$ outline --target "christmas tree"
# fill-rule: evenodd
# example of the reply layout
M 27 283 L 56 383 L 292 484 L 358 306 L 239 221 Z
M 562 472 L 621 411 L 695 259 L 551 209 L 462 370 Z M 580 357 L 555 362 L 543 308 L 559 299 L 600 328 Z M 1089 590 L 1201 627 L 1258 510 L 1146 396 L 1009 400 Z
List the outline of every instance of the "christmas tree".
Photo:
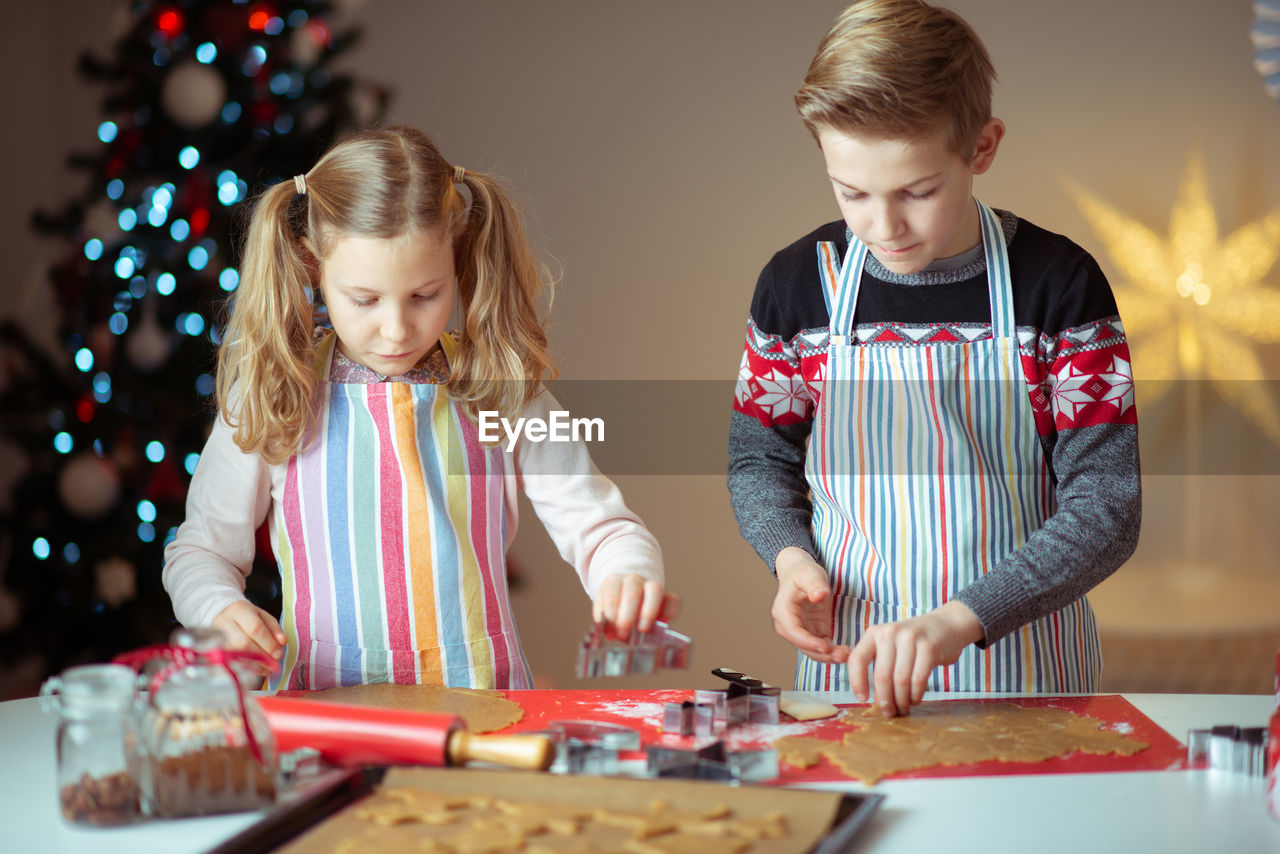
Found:
M 59 337 L 70 358 L 50 359 L 15 325 L 0 327 L 0 434 L 23 451 L 25 466 L 0 525 L 0 697 L 28 694 L 51 672 L 166 638 L 175 624 L 160 581 L 164 546 L 183 518 L 186 487 L 212 420 L 213 365 L 227 301 L 238 288 L 236 230 L 259 189 L 307 170 L 328 144 L 348 128 L 376 121 L 386 103 L 386 91 L 334 70 L 333 61 L 359 37 L 354 27 L 335 32 L 331 2 L 229 0 L 133 1 L 109 59 L 82 56 L 80 74 L 106 90 L 96 125 L 100 148 L 70 156 L 70 166 L 87 173 L 86 189 L 55 212 L 37 211 L 32 222 L 39 231 L 67 239 L 68 253 L 49 273 L 60 310 Z M 258 549 L 265 571 L 253 572 L 249 594 L 261 606 L 278 609 L 276 575 L 268 549 Z

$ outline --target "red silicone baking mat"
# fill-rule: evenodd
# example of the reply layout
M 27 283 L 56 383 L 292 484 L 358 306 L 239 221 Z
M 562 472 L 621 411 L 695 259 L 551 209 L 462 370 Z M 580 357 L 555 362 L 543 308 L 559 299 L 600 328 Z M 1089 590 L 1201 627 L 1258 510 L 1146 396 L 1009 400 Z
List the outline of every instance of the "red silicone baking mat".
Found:
M 1101 721 L 1105 728 L 1151 745 L 1147 749 L 1130 756 L 1075 753 L 1042 762 L 1022 763 L 991 761 L 967 765 L 933 767 L 891 775 L 891 779 L 1021 774 L 1170 770 L 1185 768 L 1185 747 L 1119 695 L 1055 697 L 1015 697 L 964 701 L 969 702 L 1010 702 L 1026 706 L 1060 708 Z M 526 717 L 506 731 L 543 730 L 549 722 L 559 720 L 585 720 L 618 723 L 640 730 L 643 744 L 696 747 L 714 739 L 682 737 L 661 733 L 663 704 L 694 699 L 692 690 L 641 691 L 539 690 L 505 692 L 507 697 L 523 707 Z M 722 735 L 729 749 L 760 749 L 783 736 L 808 736 L 839 741 L 849 728 L 833 719 L 797 723 L 784 715 L 779 725 L 747 724 L 731 728 Z M 839 769 L 825 759 L 809 770 L 782 765 L 779 784 L 848 780 Z M 844 705 L 840 708 L 862 708 L 856 705 Z

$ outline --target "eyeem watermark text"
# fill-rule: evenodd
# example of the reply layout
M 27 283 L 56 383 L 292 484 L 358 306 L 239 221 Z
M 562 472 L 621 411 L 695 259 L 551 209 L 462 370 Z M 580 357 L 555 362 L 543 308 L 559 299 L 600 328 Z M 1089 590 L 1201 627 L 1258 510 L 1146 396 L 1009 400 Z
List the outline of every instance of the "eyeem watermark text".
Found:
M 521 417 L 512 422 L 497 411 L 481 410 L 478 414 L 478 436 L 483 443 L 495 443 L 500 441 L 499 427 L 506 439 L 506 451 L 512 452 L 521 437 L 530 442 L 604 442 L 604 422 L 602 418 L 573 418 L 568 411 L 550 410 L 549 418 Z

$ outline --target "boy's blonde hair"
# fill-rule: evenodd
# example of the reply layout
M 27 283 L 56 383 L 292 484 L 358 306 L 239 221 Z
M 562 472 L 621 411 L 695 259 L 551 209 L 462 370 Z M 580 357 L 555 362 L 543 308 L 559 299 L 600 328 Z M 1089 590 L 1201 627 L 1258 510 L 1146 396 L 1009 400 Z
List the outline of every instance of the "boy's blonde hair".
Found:
M 972 28 L 957 13 L 916 0 L 863 0 L 845 8 L 824 38 L 794 99 L 803 120 L 816 139 L 822 127 L 873 138 L 917 140 L 942 130 L 947 134 L 948 149 L 966 158 L 972 155 L 981 130 L 991 116 L 992 89 L 995 73 L 989 54 Z
M 284 181 L 262 192 L 252 213 L 231 314 L 218 355 L 216 397 L 219 411 L 236 429 L 234 440 L 243 451 L 261 454 L 269 463 L 279 463 L 298 451 L 317 418 L 314 328 L 318 320 L 319 264 L 345 235 L 393 239 L 415 230 L 444 231 L 452 238 L 463 323 L 447 386 L 452 397 L 465 402 L 472 417 L 480 409 L 517 413 L 537 394 L 542 380 L 555 378 L 537 296 L 549 282 L 528 248 L 520 217 L 510 197 L 492 177 L 451 166 L 423 132 L 398 126 L 359 132 L 334 144 L 305 176 L 305 193 L 300 182 Z M 471 196 L 470 204 L 454 183 L 459 174 Z

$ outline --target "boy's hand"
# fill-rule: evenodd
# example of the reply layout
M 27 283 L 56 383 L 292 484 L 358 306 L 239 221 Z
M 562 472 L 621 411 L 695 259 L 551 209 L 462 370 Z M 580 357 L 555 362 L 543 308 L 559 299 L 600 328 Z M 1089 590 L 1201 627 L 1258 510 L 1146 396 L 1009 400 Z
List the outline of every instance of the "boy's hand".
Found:
M 242 599 L 227 606 L 215 616 L 212 625 L 223 633 L 228 650 L 262 652 L 277 660 L 282 656 L 287 639 L 276 618 L 269 613 Z M 269 674 L 275 668 L 262 664 L 255 667 L 263 676 Z
M 955 663 L 965 647 L 982 639 L 983 630 L 975 614 L 959 600 L 953 600 L 923 615 L 896 622 L 873 625 L 863 635 L 853 649 L 848 661 L 850 684 L 853 692 L 862 703 L 868 700 L 868 670 L 874 666 L 874 693 L 881 714 L 887 717 L 910 714 L 910 706 L 921 703 L 931 672 L 935 666 Z
M 836 664 L 846 661 L 850 652 L 849 647 L 833 643 L 833 603 L 827 571 L 804 550 L 796 547 L 788 547 L 780 552 L 775 562 L 779 586 L 771 610 L 775 632 L 813 660 L 829 664 Z
M 604 578 L 593 603 L 593 619 L 596 623 L 605 622 L 607 635 L 624 642 L 629 640 L 633 629 L 645 632 L 651 629 L 655 621 L 670 622 L 680 611 L 679 596 L 666 592 L 662 583 L 634 573 L 618 573 Z

